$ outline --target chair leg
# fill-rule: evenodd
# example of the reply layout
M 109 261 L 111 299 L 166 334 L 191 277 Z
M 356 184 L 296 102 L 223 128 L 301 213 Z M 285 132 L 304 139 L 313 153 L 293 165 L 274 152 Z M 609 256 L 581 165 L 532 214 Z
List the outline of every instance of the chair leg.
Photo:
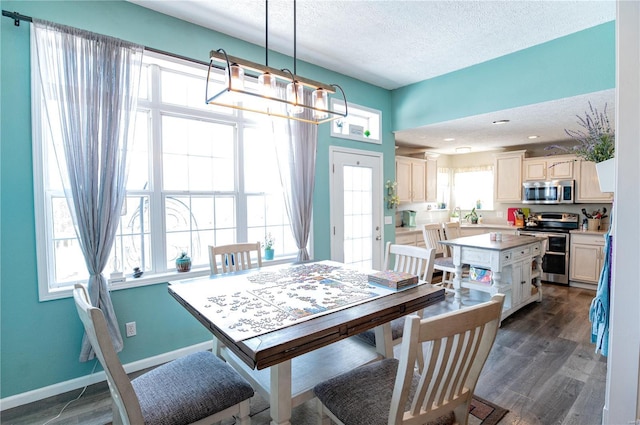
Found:
M 468 425 L 469 409 L 471 398 L 467 402 L 459 405 L 453 410 L 454 416 L 454 423 L 461 425 Z
M 225 346 L 214 336 L 213 335 L 212 342 L 213 342 L 212 347 L 212 351 L 217 357 L 221 359 L 223 358 L 221 353 L 221 349 Z
M 331 425 L 331 423 L 330 419 L 326 414 L 324 410 L 324 406 L 320 400 L 316 398 L 316 402 L 318 414 L 318 425 Z
M 239 406 L 240 410 L 238 416 L 237 415 L 238 423 L 240 425 L 250 425 L 251 421 L 250 416 L 249 418 L 250 410 L 250 399 L 248 399 L 242 402 L 241 402 Z
M 123 422 L 120 411 L 115 403 L 112 400 L 112 425 L 123 425 Z

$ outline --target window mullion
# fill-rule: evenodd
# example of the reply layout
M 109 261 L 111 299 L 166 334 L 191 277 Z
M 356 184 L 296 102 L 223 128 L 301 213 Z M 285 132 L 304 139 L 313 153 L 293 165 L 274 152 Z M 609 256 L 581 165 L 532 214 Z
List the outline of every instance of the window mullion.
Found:
M 245 122 L 242 111 L 240 112 L 238 125 L 235 130 L 236 168 L 236 191 L 237 195 L 236 222 L 236 242 L 243 242 L 248 241 L 247 224 L 247 217 L 248 213 L 247 208 L 247 197 L 244 186 L 244 162 L 243 147 Z
M 151 101 L 151 129 L 150 158 L 152 166 L 152 176 L 150 198 L 151 242 L 152 252 L 152 261 L 154 272 L 162 272 L 167 271 L 166 246 L 166 229 L 165 216 L 164 212 L 165 200 L 163 196 L 163 179 L 162 136 L 162 117 L 160 109 L 160 68 L 156 65 L 151 65 L 151 89 L 150 93 Z

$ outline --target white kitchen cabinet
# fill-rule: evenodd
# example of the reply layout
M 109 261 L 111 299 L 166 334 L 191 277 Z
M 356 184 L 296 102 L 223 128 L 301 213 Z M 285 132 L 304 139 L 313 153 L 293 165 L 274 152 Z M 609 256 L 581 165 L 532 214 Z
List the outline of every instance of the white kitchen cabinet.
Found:
M 559 156 L 535 158 L 528 158 L 523 160 L 523 181 L 548 180 L 569 180 L 574 179 L 574 168 L 575 156 Z
M 598 283 L 604 260 L 604 235 L 571 233 L 570 263 L 570 279 L 572 286 L 582 286 L 573 284 L 577 282 L 593 285 L 592 289 L 596 289 Z
M 421 246 L 417 243 L 422 242 L 422 246 L 424 246 L 424 242 L 423 237 L 421 232 L 415 231 L 409 232 L 396 232 L 396 238 L 395 243 L 404 245 Z
M 397 192 L 400 202 L 426 202 L 426 184 L 427 164 L 425 160 L 396 156 L 396 170 Z
M 426 159 L 426 202 L 430 202 L 434 203 L 437 202 L 437 159 Z
M 522 186 L 522 163 L 524 158 L 525 150 L 520 151 L 516 151 L 501 153 L 495 155 L 495 162 L 494 185 L 495 190 L 494 199 L 496 203 L 513 202 L 521 202 Z
M 576 202 L 583 203 L 606 202 L 611 203 L 613 199 L 613 193 L 609 192 L 601 192 L 600 189 L 595 163 L 590 161 L 578 160 L 576 163 L 576 195 L 575 193 Z

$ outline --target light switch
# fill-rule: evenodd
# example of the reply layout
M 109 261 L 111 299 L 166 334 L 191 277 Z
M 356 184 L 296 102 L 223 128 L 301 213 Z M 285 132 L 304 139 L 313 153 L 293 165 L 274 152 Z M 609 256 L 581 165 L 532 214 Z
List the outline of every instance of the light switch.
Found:
M 385 224 L 388 225 L 392 224 L 392 216 L 385 216 L 384 219 Z

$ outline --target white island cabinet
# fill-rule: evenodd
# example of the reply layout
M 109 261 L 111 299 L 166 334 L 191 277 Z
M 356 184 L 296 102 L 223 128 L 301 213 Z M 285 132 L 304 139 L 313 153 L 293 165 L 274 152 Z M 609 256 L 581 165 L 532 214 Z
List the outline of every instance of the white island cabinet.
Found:
M 501 320 L 508 316 L 529 303 L 542 300 L 541 274 L 542 270 L 542 243 L 540 238 L 529 236 L 502 235 L 502 241 L 491 241 L 489 233 L 475 236 L 464 237 L 440 242 L 451 247 L 453 252 L 452 257 L 456 270 L 453 282 L 455 293 L 454 302 L 461 306 L 462 302 L 461 292 L 462 288 L 479 291 L 492 295 L 498 293 L 506 294 Z M 492 271 L 492 278 L 490 283 L 481 283 L 462 276 L 462 265 L 468 265 Z

